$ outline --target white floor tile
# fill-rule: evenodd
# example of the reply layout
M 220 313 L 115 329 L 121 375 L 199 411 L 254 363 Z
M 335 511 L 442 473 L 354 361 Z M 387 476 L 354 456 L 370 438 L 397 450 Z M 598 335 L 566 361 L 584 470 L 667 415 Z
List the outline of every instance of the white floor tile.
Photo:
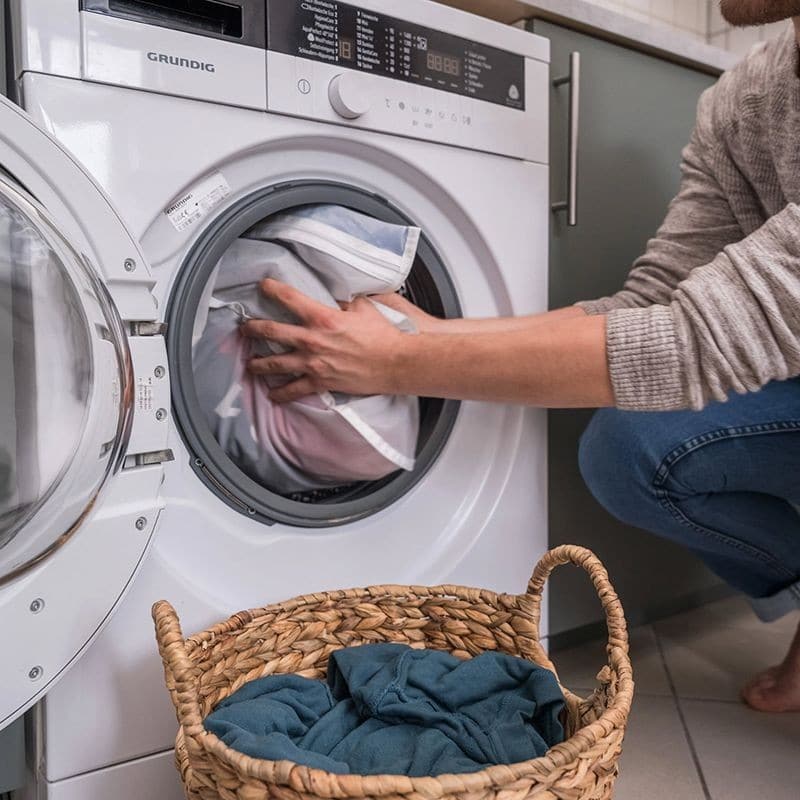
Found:
M 682 701 L 688 727 L 709 789 L 713 800 L 797 800 L 800 793 L 800 714 L 782 715 L 762 714 L 735 704 L 697 701 Z

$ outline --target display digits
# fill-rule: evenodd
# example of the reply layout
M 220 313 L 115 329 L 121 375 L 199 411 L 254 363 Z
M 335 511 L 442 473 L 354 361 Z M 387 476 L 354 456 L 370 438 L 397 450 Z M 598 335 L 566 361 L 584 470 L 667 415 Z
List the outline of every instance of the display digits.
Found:
M 429 70 L 454 76 L 460 75 L 460 58 L 449 56 L 434 52 L 429 50 L 427 53 L 427 66 Z

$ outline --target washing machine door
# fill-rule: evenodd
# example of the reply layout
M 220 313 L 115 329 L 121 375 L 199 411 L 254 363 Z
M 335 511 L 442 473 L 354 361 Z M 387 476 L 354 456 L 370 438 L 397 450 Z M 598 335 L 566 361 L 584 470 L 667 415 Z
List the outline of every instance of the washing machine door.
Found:
M 14 105 L 0 98 L 0 636 L 0 729 L 13 720 L 56 681 L 96 634 L 124 592 L 144 554 L 158 514 L 167 408 L 150 408 L 169 393 L 166 361 L 147 269 L 135 242 L 101 190 L 61 147 Z

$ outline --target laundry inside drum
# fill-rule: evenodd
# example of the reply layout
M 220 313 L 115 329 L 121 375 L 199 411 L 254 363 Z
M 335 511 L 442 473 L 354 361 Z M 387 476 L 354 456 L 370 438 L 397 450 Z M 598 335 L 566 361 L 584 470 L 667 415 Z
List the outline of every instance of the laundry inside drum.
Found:
M 240 325 L 248 319 L 267 319 L 295 325 L 298 321 L 289 311 L 260 292 L 260 281 L 267 276 L 289 284 L 319 303 L 334 309 L 357 296 L 371 297 L 377 312 L 410 336 L 416 331 L 415 323 L 404 314 L 380 302 L 377 296 L 400 292 L 431 315 L 445 316 L 446 308 L 429 266 L 419 251 L 420 228 L 386 221 L 337 204 L 308 204 L 268 216 L 235 237 L 213 268 L 204 283 L 192 330 L 192 367 L 199 410 L 214 439 L 235 468 L 268 492 L 294 503 L 310 505 L 337 505 L 365 499 L 418 470 L 447 405 L 441 401 L 400 396 L 353 396 L 321 391 L 285 405 L 272 402 L 270 392 L 293 378 L 257 375 L 247 368 L 252 359 L 285 353 L 286 349 L 277 343 L 243 336 Z

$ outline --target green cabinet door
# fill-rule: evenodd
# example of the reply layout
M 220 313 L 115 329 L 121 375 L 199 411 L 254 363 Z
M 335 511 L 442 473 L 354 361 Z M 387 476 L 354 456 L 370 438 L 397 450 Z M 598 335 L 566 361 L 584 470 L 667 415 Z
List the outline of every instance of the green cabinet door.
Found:
M 660 224 L 679 184 L 679 157 L 692 129 L 698 96 L 715 81 L 713 77 L 625 47 L 548 23 L 533 21 L 533 30 L 551 40 L 553 79 L 568 73 L 570 52 L 581 52 L 581 71 L 577 227 L 567 227 L 565 213 L 552 214 L 550 277 L 550 306 L 555 308 L 614 293 L 621 287 L 630 268 Z M 631 621 L 640 623 L 719 595 L 719 581 L 683 549 L 617 522 L 596 503 L 582 482 L 577 463 L 578 441 L 592 414 L 587 411 L 552 411 L 549 424 L 550 544 L 577 543 L 594 549 L 607 566 Z M 551 633 L 557 634 L 597 622 L 602 618 L 596 599 L 584 576 L 572 570 L 554 575 L 550 598 Z M 569 85 L 551 88 L 551 196 L 553 203 L 566 199 L 568 147 Z

